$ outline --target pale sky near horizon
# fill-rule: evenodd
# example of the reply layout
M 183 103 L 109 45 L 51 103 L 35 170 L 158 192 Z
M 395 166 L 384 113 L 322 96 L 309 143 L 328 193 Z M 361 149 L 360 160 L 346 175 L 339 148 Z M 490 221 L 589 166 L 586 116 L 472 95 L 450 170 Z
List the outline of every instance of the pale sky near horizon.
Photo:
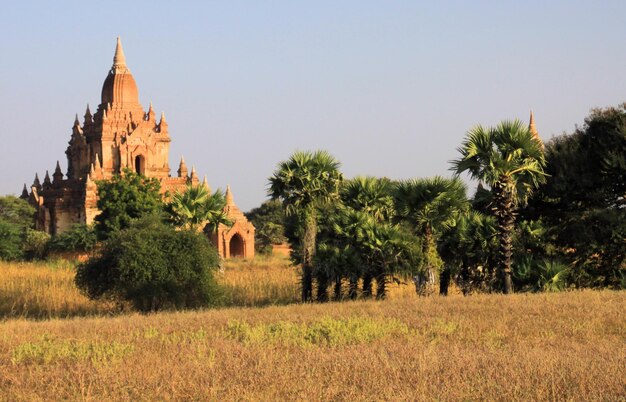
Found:
M 101 87 L 112 63 L 116 37 L 121 35 L 127 62 L 136 80 L 144 109 L 152 102 L 157 113 L 165 111 L 171 135 L 170 164 L 174 176 L 181 154 L 214 189 L 231 185 L 237 203 L 245 212 L 265 201 L 267 180 L 279 161 L 287 159 L 294 150 L 325 149 L 341 161 L 345 176 L 372 175 L 400 179 L 449 174 L 449 164 L 468 129 L 477 124 L 492 125 L 504 119 L 527 119 L 532 108 L 540 134 L 545 140 L 581 125 L 592 107 L 615 106 L 626 101 L 626 1 L 617 1 L 289 1 L 104 1 L 1 1 L 0 12 L 0 120 L 2 127 L 0 154 L 0 194 L 19 194 L 25 182 L 29 187 L 36 171 L 41 177 L 60 160 L 64 173 L 67 166 L 65 152 L 76 112 L 81 120 L 88 102 L 93 112 L 100 102 Z

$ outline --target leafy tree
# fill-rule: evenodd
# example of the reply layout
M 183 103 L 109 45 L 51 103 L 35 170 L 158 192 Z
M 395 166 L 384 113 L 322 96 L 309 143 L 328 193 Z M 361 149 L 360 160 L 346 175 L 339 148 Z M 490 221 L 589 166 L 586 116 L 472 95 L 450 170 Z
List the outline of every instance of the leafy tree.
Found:
M 593 110 L 585 120 L 585 124 L 570 135 L 562 135 L 551 140 L 546 146 L 547 172 L 549 176 L 523 212 L 527 219 L 541 219 L 546 225 L 547 239 L 554 244 L 561 259 L 573 265 L 569 278 L 578 286 L 602 286 L 621 287 L 626 273 L 626 248 L 623 243 L 626 235 L 626 103 L 616 107 Z
M 448 179 L 438 176 L 430 178 L 406 180 L 397 184 L 395 192 L 395 201 L 398 217 L 412 226 L 417 234 L 424 237 L 423 252 L 426 259 L 426 268 L 429 272 L 429 277 L 435 273 L 445 276 L 440 281 L 440 294 L 447 294 L 447 285 L 450 279 L 450 273 L 449 268 L 443 269 L 443 263 L 436 247 L 436 243 L 443 234 L 455 226 L 461 214 L 469 207 L 467 199 L 465 186 L 458 178 Z
M 0 220 L 16 226 L 21 229 L 32 228 L 34 221 L 34 217 L 35 209 L 26 201 L 20 198 L 10 195 L 0 197 Z
M 218 255 L 204 234 L 185 230 L 181 231 L 163 223 L 158 216 L 148 216 L 133 222 L 129 228 L 112 233 L 110 239 L 104 243 L 101 253 L 79 266 L 75 281 L 78 287 L 88 296 L 93 299 L 107 299 L 119 302 L 130 302 L 135 309 L 142 311 L 155 311 L 168 308 L 195 308 L 209 305 L 216 302 L 218 294 L 218 288 L 212 273 L 218 264 Z
M 198 186 L 188 185 L 184 192 L 176 192 L 170 201 L 166 204 L 165 209 L 170 219 L 176 226 L 190 230 L 198 230 L 201 226 L 206 226 L 208 230 L 214 231 L 221 223 L 229 225 L 232 224 L 228 219 L 224 210 L 226 203 L 224 195 L 219 189 L 212 194 L 202 185 Z
M 297 151 L 286 161 L 280 163 L 270 180 L 268 194 L 274 199 L 281 199 L 287 215 L 296 215 L 298 219 L 298 230 L 296 234 L 301 248 L 300 254 L 303 272 L 302 279 L 302 301 L 310 301 L 312 297 L 312 285 L 313 259 L 316 249 L 317 224 L 318 220 L 317 208 L 322 204 L 338 199 L 338 191 L 342 176 L 339 170 L 340 164 L 332 155 L 325 151 L 305 152 Z
M 124 169 L 122 174 L 113 176 L 110 180 L 97 181 L 98 191 L 98 208 L 101 212 L 95 217 L 95 228 L 100 238 L 106 239 L 114 232 L 128 228 L 133 220 L 162 211 L 162 199 L 160 193 L 160 182 L 154 178 L 148 178 L 138 174 L 129 169 Z
M 469 131 L 465 140 L 459 150 L 461 158 L 452 162 L 453 170 L 457 175 L 466 171 L 475 179 L 489 186 L 493 195 L 492 212 L 497 219 L 500 250 L 499 270 L 502 278 L 504 294 L 513 293 L 511 269 L 513 248 L 512 242 L 517 208 L 524 203 L 533 190 L 545 181 L 545 159 L 541 144 L 520 120 L 501 122 L 497 127 L 485 128 L 479 125 Z
M 34 221 L 34 217 L 35 209 L 24 200 L 14 196 L 9 195 L 0 197 L 0 259 L 7 260 L 15 260 L 24 257 L 23 245 L 25 240 L 28 229 L 32 228 Z
M 255 227 L 255 247 L 260 254 L 270 254 L 272 251 L 272 245 L 283 243 L 287 241 L 285 234 L 285 213 L 279 200 L 269 200 L 245 214 L 247 218 Z

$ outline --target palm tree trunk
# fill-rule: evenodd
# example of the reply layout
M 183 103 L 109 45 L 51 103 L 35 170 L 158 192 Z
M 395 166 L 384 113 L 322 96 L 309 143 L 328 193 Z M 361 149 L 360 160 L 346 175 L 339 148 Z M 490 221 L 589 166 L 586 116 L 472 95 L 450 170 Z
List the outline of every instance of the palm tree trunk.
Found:
M 372 282 L 373 278 L 370 272 L 364 274 L 363 278 L 362 289 L 362 294 L 364 298 L 368 298 L 372 296 Z
M 316 277 L 317 277 L 317 301 L 322 303 L 328 301 L 328 277 L 326 273 L 322 270 L 318 270 Z
M 340 301 L 342 297 L 342 280 L 341 276 L 337 276 L 335 280 L 334 291 L 334 300 L 336 301 Z
M 512 275 L 512 259 L 513 247 L 512 243 L 515 220 L 515 205 L 513 196 L 510 192 L 505 190 L 507 188 L 506 183 L 499 186 L 494 186 L 495 199 L 496 203 L 494 211 L 497 219 L 500 244 L 499 257 L 499 265 L 502 284 L 502 289 L 504 294 L 509 294 L 513 293 Z
M 386 297 L 386 279 L 385 270 L 381 269 L 377 275 L 376 278 L 377 288 L 376 299 L 379 300 L 384 300 Z
M 433 253 L 437 253 L 432 232 L 432 230 L 429 225 L 426 225 L 424 232 L 424 239 L 423 252 L 426 257 L 427 271 L 427 276 L 428 280 L 426 286 L 426 295 L 434 294 L 437 285 L 435 280 L 439 279 L 434 271 L 435 265 L 434 257 Z M 434 277 L 433 281 L 429 280 Z
M 451 273 L 449 267 L 445 266 L 444 266 L 440 275 L 439 292 L 440 295 L 447 296 L 448 294 L 449 285 L 451 280 Z
M 355 300 L 357 298 L 358 282 L 358 278 L 355 274 L 350 276 L 349 285 L 348 296 L 351 300 Z
M 312 278 L 313 268 L 313 257 L 315 253 L 317 228 L 317 223 L 315 213 L 314 211 L 305 212 L 304 233 L 302 245 L 302 267 L 303 271 L 302 282 L 302 302 L 308 302 L 312 300 L 313 290 Z

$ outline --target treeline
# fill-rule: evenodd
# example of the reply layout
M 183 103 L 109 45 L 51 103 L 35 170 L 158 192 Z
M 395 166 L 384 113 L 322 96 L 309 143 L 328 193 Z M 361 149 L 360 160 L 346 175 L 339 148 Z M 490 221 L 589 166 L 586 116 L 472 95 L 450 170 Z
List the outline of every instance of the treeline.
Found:
M 265 247 L 286 235 L 291 246 L 293 260 L 302 265 L 302 297 L 303 301 L 336 299 L 377 296 L 384 299 L 388 282 L 414 276 L 418 292 L 447 294 L 449 284 L 453 282 L 464 291 L 555 291 L 573 287 L 626 288 L 626 176 L 626 104 L 613 108 L 594 110 L 574 133 L 557 136 L 544 145 L 531 129 L 518 121 L 506 121 L 492 128 L 478 126 L 469 131 L 459 150 L 460 157 L 450 163 L 453 176 L 397 181 L 386 178 L 362 177 L 344 181 L 338 161 L 325 151 L 296 152 L 287 160 L 280 163 L 269 181 L 269 194 L 272 200 L 247 214 L 257 227 L 259 243 Z M 466 172 L 479 183 L 471 198 L 457 176 Z

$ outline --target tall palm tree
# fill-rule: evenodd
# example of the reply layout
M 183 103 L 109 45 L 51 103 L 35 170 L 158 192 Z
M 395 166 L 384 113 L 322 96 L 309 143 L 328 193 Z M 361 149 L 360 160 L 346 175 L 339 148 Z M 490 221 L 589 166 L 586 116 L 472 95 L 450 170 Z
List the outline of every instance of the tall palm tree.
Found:
M 268 195 L 274 199 L 281 199 L 288 215 L 295 214 L 298 218 L 300 228 L 299 239 L 301 247 L 301 254 L 303 274 L 302 279 L 302 301 L 312 301 L 312 284 L 313 258 L 316 247 L 317 225 L 317 206 L 338 199 L 339 185 L 342 179 L 342 175 L 339 170 L 340 164 L 335 158 L 326 151 L 319 150 L 314 152 L 307 152 L 297 151 L 286 161 L 280 162 L 269 182 Z
M 436 247 L 436 242 L 444 232 L 455 226 L 459 217 L 468 207 L 465 184 L 458 178 L 449 179 L 437 176 L 431 178 L 406 180 L 398 183 L 395 190 L 395 200 L 397 213 L 400 219 L 410 224 L 418 235 L 423 236 L 423 251 L 426 261 L 429 278 L 434 277 L 435 271 L 440 271 L 443 264 Z M 445 294 L 444 289 L 440 289 L 441 294 Z
M 489 186 L 493 195 L 491 210 L 497 221 L 500 246 L 499 270 L 503 281 L 503 293 L 508 294 L 513 292 L 511 271 L 512 259 L 512 237 L 514 229 L 516 211 L 519 205 L 525 203 L 529 195 L 537 186 L 545 181 L 545 159 L 541 143 L 533 134 L 529 128 L 519 120 L 505 121 L 492 128 L 485 128 L 479 125 L 473 128 L 467 133 L 466 138 L 458 150 L 462 154 L 459 159 L 452 161 L 452 169 L 456 175 L 466 171 L 475 179 Z
M 186 188 L 184 192 L 177 191 L 165 208 L 171 220 L 175 225 L 186 229 L 195 231 L 204 225 L 211 230 L 215 230 L 220 223 L 229 225 L 231 224 L 224 211 L 226 203 L 224 194 L 218 189 L 212 195 L 204 185 L 194 186 L 190 184 Z

